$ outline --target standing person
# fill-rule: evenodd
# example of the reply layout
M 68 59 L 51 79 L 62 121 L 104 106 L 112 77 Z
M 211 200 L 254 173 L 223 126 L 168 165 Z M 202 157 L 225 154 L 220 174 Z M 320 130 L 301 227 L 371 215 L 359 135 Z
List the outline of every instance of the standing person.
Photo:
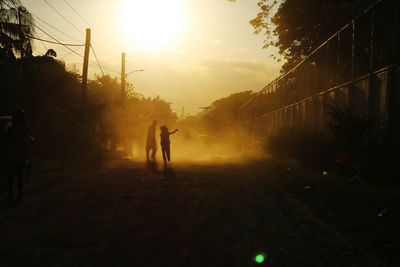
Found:
M 171 134 L 175 134 L 178 130 L 179 129 L 175 129 L 173 132 L 169 132 L 168 127 L 164 125 L 160 127 L 161 133 L 160 135 L 161 139 L 161 145 L 164 164 L 167 165 L 167 158 L 169 162 L 170 160 L 170 141 L 169 137 Z
M 153 120 L 152 124 L 148 127 L 146 143 L 146 153 L 147 161 L 155 161 L 155 157 L 157 149 L 156 136 L 155 137 L 156 131 L 157 120 Z M 151 158 L 149 157 L 150 155 L 150 149 L 151 151 Z
M 9 164 L 9 187 L 8 198 L 11 202 L 13 196 L 13 192 L 14 176 L 18 177 L 17 178 L 17 184 L 18 188 L 17 201 L 21 203 L 22 199 L 23 175 L 26 169 L 29 158 L 28 151 L 28 144 L 29 142 L 33 143 L 34 141 L 26 124 L 26 120 L 24 111 L 20 109 L 15 109 L 12 114 L 12 125 L 9 127 L 7 135 L 8 154 Z

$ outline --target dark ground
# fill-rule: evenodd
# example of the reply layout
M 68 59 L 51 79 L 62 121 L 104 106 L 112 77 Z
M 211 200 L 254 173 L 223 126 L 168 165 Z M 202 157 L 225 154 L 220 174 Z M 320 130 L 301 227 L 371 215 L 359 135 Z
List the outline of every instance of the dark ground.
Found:
M 125 160 L 115 160 L 91 170 L 37 167 L 30 183 L 25 186 L 24 203 L 11 205 L 2 204 L 0 208 L 0 266 L 185 266 L 357 266 L 400 266 L 389 260 L 381 253 L 364 242 L 361 236 L 351 236 L 346 226 L 335 221 L 336 210 L 318 195 L 330 195 L 327 189 L 313 177 L 301 182 L 290 182 L 298 176 L 296 168 L 289 163 L 276 164 L 272 160 L 243 165 L 225 164 L 216 165 L 176 163 L 166 172 L 149 168 L 142 163 Z M 268 256 L 264 264 L 255 264 L 254 257 L 259 253 L 264 253 Z M 335 205 L 347 205 L 340 193 Z M 373 220 L 384 219 L 385 214 L 377 217 L 373 206 Z M 343 218 L 347 214 L 338 214 L 339 222 L 349 221 Z M 331 187 L 332 198 L 337 197 L 335 189 Z

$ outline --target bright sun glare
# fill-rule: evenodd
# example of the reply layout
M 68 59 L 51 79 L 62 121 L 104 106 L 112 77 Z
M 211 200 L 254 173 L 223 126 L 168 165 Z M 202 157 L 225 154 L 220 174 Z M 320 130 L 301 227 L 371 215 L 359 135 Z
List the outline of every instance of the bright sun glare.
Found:
M 159 50 L 165 48 L 174 42 L 177 41 L 183 30 L 183 7 L 182 0 L 125 0 L 120 7 L 120 20 L 122 32 L 126 38 L 135 49 L 148 50 Z

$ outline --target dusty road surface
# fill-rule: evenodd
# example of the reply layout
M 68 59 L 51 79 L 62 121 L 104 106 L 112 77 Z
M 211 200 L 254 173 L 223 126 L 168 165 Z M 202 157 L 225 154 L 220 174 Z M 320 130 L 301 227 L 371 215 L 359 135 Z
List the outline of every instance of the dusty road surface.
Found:
M 160 168 L 150 168 L 143 163 L 126 160 L 117 160 L 90 171 L 75 170 L 38 173 L 25 188 L 24 203 L 0 208 L 0 266 L 197 266 L 365 266 L 385 266 L 364 253 L 348 240 L 316 217 L 312 212 L 286 193 L 271 179 L 279 171 L 268 166 L 268 162 L 249 165 L 231 165 L 227 164 L 209 165 L 176 163 L 165 172 Z M 254 259 L 258 253 L 266 256 L 264 263 L 256 263 Z

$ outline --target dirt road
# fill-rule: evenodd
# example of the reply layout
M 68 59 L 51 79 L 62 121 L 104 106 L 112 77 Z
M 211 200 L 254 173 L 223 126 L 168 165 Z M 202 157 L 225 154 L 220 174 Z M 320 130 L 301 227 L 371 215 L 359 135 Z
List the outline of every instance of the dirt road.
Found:
M 24 203 L 1 209 L 0 214 L 0 266 L 297 266 L 384 266 L 368 256 L 329 226 L 320 221 L 315 214 L 285 192 L 271 179 L 278 171 L 265 163 L 256 165 L 209 165 L 176 163 L 168 170 L 149 168 L 145 164 L 126 160 L 117 160 L 93 171 L 67 171 L 37 174 L 25 188 Z M 266 255 L 264 263 L 255 263 L 256 254 Z

